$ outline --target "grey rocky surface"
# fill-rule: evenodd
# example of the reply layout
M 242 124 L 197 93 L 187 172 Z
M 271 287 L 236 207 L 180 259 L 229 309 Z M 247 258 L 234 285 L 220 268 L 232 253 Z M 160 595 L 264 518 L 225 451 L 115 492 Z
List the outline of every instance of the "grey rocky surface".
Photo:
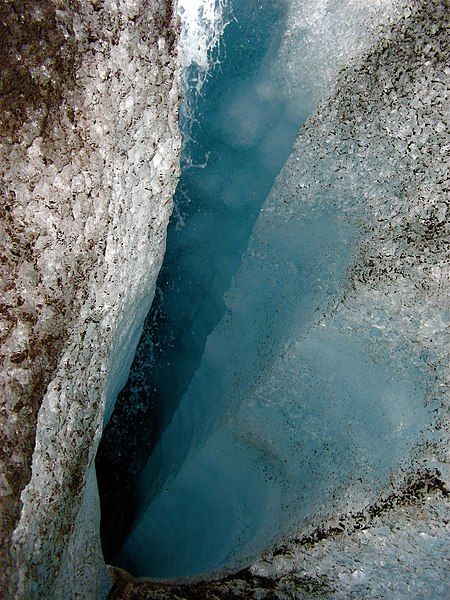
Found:
M 149 0 L 2 0 L 0 7 L 2 45 L 0 102 L 1 246 L 1 355 L 2 359 L 0 421 L 1 582 L 2 598 L 95 598 L 106 594 L 109 583 L 99 544 L 97 496 L 93 463 L 107 399 L 111 400 L 123 384 L 143 320 L 150 305 L 165 246 L 165 234 L 178 174 L 179 133 L 178 128 L 177 42 L 178 24 L 171 1 Z

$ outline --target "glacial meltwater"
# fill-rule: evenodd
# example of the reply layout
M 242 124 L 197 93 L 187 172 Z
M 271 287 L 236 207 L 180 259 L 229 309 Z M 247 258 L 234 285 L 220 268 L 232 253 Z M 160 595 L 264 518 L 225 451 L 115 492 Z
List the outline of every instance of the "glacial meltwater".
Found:
M 398 253 L 397 235 L 384 232 L 384 223 L 409 218 L 401 149 L 388 145 L 359 111 L 363 103 L 343 101 L 368 90 L 368 74 L 357 65 L 374 57 L 377 26 L 388 16 L 392 1 L 378 0 L 369 8 L 358 0 L 315 1 L 238 0 L 208 3 L 216 8 L 220 41 L 209 46 L 209 73 L 199 64 L 187 65 L 180 123 L 184 136 L 182 167 L 158 289 L 127 384 L 106 427 L 97 460 L 102 506 L 102 534 L 106 559 L 138 576 L 169 578 L 208 574 L 241 568 L 286 535 L 314 525 L 335 514 L 358 509 L 377 497 L 385 485 L 409 466 L 438 400 L 433 388 L 436 349 L 428 345 L 426 353 L 417 341 L 437 307 L 415 306 L 416 326 L 412 328 L 406 312 L 416 296 L 405 274 L 401 283 L 383 258 Z M 370 93 L 365 101 L 374 115 L 383 112 L 385 99 Z

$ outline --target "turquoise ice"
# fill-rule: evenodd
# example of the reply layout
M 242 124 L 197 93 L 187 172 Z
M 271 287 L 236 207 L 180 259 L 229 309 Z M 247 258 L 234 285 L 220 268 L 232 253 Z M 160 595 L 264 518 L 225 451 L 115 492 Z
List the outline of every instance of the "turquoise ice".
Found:
M 286 32 L 290 26 L 285 3 L 234 3 L 234 19 L 224 32 L 222 64 L 216 67 L 198 100 L 172 224 L 153 333 L 152 383 L 158 391 L 160 428 L 157 443 L 139 479 L 139 514 L 117 562 L 138 576 L 175 577 L 208 573 L 243 566 L 285 535 L 340 512 L 355 510 L 372 500 L 410 465 L 419 442 L 425 438 L 436 402 L 432 391 L 437 348 L 426 340 L 439 329 L 440 307 L 421 301 L 418 269 L 404 272 L 394 267 L 406 252 L 404 232 L 424 207 L 410 205 L 410 187 L 424 182 L 412 181 L 401 146 L 391 143 L 392 131 L 401 134 L 404 118 L 394 114 L 386 98 L 366 97 L 363 110 L 353 99 L 369 90 L 368 76 L 347 56 L 350 67 L 338 77 L 337 89 L 318 93 L 301 55 L 312 56 L 309 30 L 294 29 L 299 72 L 286 88 L 280 82 L 280 57 L 286 57 Z M 349 18 L 355 18 L 355 41 L 365 36 L 359 15 L 349 10 Z M 366 62 L 370 63 L 370 36 L 367 32 Z M 330 1 L 330 15 L 340 8 Z

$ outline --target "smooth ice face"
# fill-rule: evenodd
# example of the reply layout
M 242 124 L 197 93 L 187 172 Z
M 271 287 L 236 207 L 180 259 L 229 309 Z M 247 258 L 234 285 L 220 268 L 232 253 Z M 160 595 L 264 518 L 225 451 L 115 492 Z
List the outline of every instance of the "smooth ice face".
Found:
M 176 220 L 165 278 L 177 274 L 165 288 L 160 304 L 172 329 L 158 325 L 153 332 L 165 331 L 168 339 L 153 337 L 156 377 L 161 428 L 155 448 L 139 478 L 137 520 L 116 562 L 140 576 L 175 577 L 236 568 L 250 561 L 280 537 L 339 513 L 357 510 L 375 499 L 382 489 L 397 482 L 415 460 L 422 460 L 417 449 L 420 442 L 431 439 L 432 412 L 439 406 L 445 359 L 442 246 L 423 256 L 430 224 L 439 231 L 445 217 L 438 196 L 429 191 L 443 178 L 442 164 L 428 158 L 438 155 L 444 129 L 427 112 L 430 102 L 439 107 L 440 98 L 433 69 L 412 41 L 391 40 L 393 51 L 380 57 L 380 47 L 369 49 L 375 38 L 375 18 L 386 17 L 387 3 L 375 3 L 366 27 L 359 2 L 345 2 L 346 14 L 332 1 L 304 35 L 286 35 L 286 12 L 274 23 L 267 22 L 267 38 L 257 51 L 263 55 L 263 85 L 246 85 L 257 78 L 255 72 L 234 79 L 221 103 L 205 89 L 199 116 L 209 115 L 214 142 L 211 152 L 213 162 L 186 177 L 180 189 L 189 199 L 184 224 Z M 299 132 L 293 150 L 260 211 L 253 203 L 263 193 L 245 195 L 235 183 L 236 155 L 244 163 L 242 183 L 268 177 L 264 165 L 280 159 L 281 153 L 262 149 L 279 137 L 275 128 L 271 141 L 268 118 L 278 125 L 280 112 L 287 123 L 296 114 L 300 126 L 318 97 L 324 98 L 327 84 L 333 91 Z M 335 62 L 326 52 L 320 85 L 311 87 L 314 72 L 300 59 L 297 81 L 304 75 L 306 95 L 275 84 L 282 55 L 290 43 L 293 57 L 310 56 L 316 24 L 319 38 L 331 25 L 337 33 Z M 239 30 L 253 15 L 243 10 L 229 39 L 239 48 Z M 418 116 L 423 126 L 420 136 L 408 125 Z M 329 17 L 337 13 L 343 21 L 342 29 Z M 268 41 L 282 32 L 274 51 Z M 339 66 L 350 64 L 338 77 Z

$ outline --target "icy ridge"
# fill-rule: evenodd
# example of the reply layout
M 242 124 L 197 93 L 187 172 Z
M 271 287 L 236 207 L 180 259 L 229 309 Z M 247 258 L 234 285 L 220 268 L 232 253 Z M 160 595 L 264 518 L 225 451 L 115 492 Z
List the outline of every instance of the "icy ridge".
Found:
M 164 251 L 166 230 L 179 170 L 178 98 L 176 49 L 178 26 L 171 2 L 144 0 L 110 0 L 81 3 L 45 3 L 32 0 L 26 4 L 13 2 L 1 8 L 9 42 L 3 83 L 22 94 L 2 96 L 1 167 L 4 218 L 2 222 L 2 331 L 3 387 L 1 423 L 2 592 L 6 598 L 93 598 L 105 595 L 109 584 L 98 537 L 99 515 L 93 460 L 101 430 L 105 402 L 111 405 L 126 376 L 153 293 Z

